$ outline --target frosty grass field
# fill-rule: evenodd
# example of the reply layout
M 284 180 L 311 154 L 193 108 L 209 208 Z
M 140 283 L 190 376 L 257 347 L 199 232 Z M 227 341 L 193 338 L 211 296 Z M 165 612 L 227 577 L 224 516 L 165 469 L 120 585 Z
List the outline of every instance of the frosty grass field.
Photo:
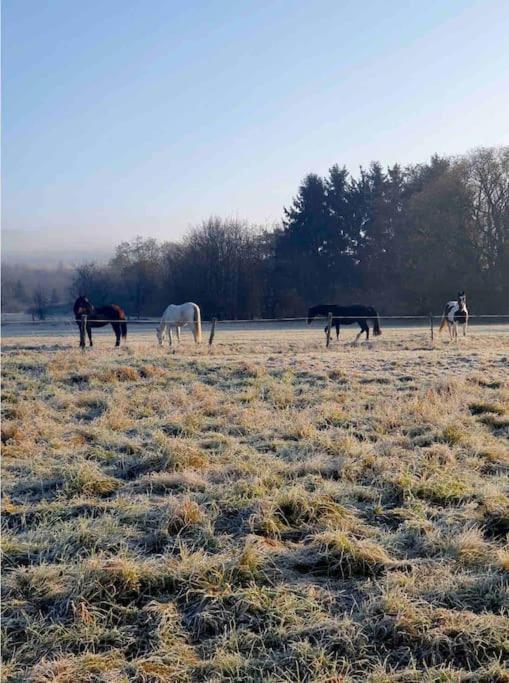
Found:
M 472 328 L 470 336 L 451 344 L 445 335 L 431 347 L 427 329 L 384 329 L 383 337 L 355 348 L 347 344 L 355 331 L 344 329 L 344 340 L 326 350 L 320 327 L 304 330 L 219 330 L 216 345 L 195 347 L 187 330 L 176 354 L 157 346 L 154 334 L 128 334 L 127 346 L 114 350 L 112 332 L 95 335 L 95 349 L 80 353 L 76 329 L 68 336 L 6 337 L 3 341 L 3 615 L 4 681 L 37 683 L 218 681 L 324 682 L 509 681 L 509 599 L 508 595 L 509 467 L 509 336 L 506 328 Z

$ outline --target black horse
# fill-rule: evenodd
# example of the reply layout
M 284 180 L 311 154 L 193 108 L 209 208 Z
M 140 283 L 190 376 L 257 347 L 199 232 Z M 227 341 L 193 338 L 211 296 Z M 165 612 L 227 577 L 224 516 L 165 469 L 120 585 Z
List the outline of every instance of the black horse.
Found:
M 373 333 L 375 337 L 381 335 L 379 316 L 377 312 L 374 308 L 361 305 L 342 306 L 332 305 L 317 305 L 309 308 L 307 321 L 309 325 L 315 317 L 322 316 L 327 317 L 329 313 L 332 313 L 332 324 L 336 329 L 336 336 L 339 340 L 340 329 L 340 325 L 348 325 L 354 323 L 358 323 L 361 329 L 356 338 L 354 343 L 356 343 L 364 331 L 366 334 L 366 339 L 369 340 L 369 331 L 368 320 L 372 320 L 373 324 Z M 328 326 L 326 324 L 325 329 L 326 334 Z
M 85 348 L 85 328 L 89 339 L 90 346 L 92 346 L 92 328 L 96 328 L 111 324 L 116 337 L 116 346 L 120 346 L 120 340 L 121 336 L 125 339 L 127 335 L 126 315 L 122 308 L 115 304 L 108 305 L 97 308 L 85 297 L 80 295 L 74 304 L 73 308 L 76 322 L 80 327 L 80 347 Z M 86 325 L 84 320 L 86 315 Z

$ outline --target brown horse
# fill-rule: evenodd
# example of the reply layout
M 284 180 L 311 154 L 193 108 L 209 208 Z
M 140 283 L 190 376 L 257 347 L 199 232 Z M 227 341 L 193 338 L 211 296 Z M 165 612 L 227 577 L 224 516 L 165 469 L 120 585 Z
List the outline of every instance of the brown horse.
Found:
M 90 346 L 93 346 L 92 337 L 92 328 L 96 328 L 111 324 L 116 336 L 116 342 L 115 346 L 119 346 L 121 336 L 125 339 L 127 335 L 126 315 L 122 308 L 115 304 L 108 305 L 96 308 L 93 305 L 86 297 L 80 295 L 74 304 L 73 308 L 76 322 L 80 327 L 80 347 L 85 348 L 85 328 L 89 339 Z

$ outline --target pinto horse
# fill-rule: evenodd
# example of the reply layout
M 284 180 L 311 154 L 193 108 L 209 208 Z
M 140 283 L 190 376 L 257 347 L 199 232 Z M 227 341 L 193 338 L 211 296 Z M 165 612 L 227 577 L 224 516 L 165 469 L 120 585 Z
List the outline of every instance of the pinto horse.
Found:
M 176 328 L 177 338 L 180 343 L 180 329 L 189 323 L 193 325 L 192 329 L 195 343 L 198 344 L 201 342 L 201 315 L 199 306 L 191 301 L 180 305 L 170 304 L 163 313 L 160 324 L 156 331 L 157 337 L 160 345 L 162 345 L 164 334 L 167 333 L 170 348 L 173 344 L 172 327 Z
M 447 324 L 450 339 L 458 339 L 458 332 L 457 328 L 460 323 L 463 327 L 463 336 L 466 336 L 468 317 L 468 311 L 466 303 L 466 295 L 464 291 L 458 293 L 457 300 L 451 300 L 445 304 L 443 315 L 439 329 L 440 333 Z
M 127 335 L 126 315 L 122 308 L 115 304 L 108 305 L 96 308 L 93 305 L 86 297 L 80 295 L 74 304 L 73 308 L 76 322 L 80 327 L 80 347 L 85 348 L 85 331 L 83 328 L 83 320 L 86 315 L 86 324 L 85 328 L 88 335 L 90 347 L 93 346 L 92 337 L 92 328 L 102 327 L 111 324 L 116 337 L 116 342 L 115 346 L 120 346 L 120 340 L 121 336 L 125 339 Z
M 339 340 L 340 329 L 340 325 L 348 325 L 354 323 L 358 323 L 361 329 L 355 339 L 354 344 L 357 343 L 362 333 L 366 332 L 366 340 L 369 340 L 369 331 L 368 320 L 372 320 L 373 324 L 373 332 L 374 336 L 378 336 L 382 334 L 380 327 L 379 315 L 376 310 L 372 307 L 357 304 L 349 306 L 327 305 L 317 305 L 309 308 L 307 322 L 309 325 L 315 317 L 322 316 L 327 317 L 329 313 L 332 313 L 332 324 L 336 329 L 336 336 Z M 325 331 L 327 334 L 328 325 L 325 325 Z

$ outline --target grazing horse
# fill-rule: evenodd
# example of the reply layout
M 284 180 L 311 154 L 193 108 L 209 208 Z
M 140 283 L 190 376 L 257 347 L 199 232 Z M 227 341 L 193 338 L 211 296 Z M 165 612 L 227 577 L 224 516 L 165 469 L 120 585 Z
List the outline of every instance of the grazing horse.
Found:
M 366 332 L 366 340 L 369 340 L 369 327 L 367 321 L 372 319 L 373 325 L 373 332 L 374 336 L 378 336 L 382 334 L 380 327 L 379 315 L 374 308 L 357 304 L 349 306 L 327 305 L 319 305 L 309 308 L 307 322 L 309 325 L 315 317 L 322 316 L 327 316 L 332 312 L 332 324 L 336 329 L 336 336 L 339 340 L 340 329 L 340 325 L 348 325 L 354 323 L 358 323 L 361 329 L 355 339 L 354 344 L 357 343 L 362 333 Z M 327 334 L 328 325 L 325 325 L 325 331 Z
M 196 303 L 188 302 L 180 305 L 170 304 L 165 310 L 162 316 L 160 324 L 156 331 L 157 337 L 160 345 L 162 345 L 165 332 L 168 334 L 169 346 L 173 345 L 172 327 L 176 328 L 178 341 L 180 341 L 180 328 L 189 323 L 193 324 L 193 333 L 195 344 L 201 343 L 201 316 L 200 309 Z
M 86 315 L 86 332 L 88 335 L 90 346 L 93 346 L 92 337 L 92 328 L 102 327 L 111 324 L 116 337 L 116 342 L 115 346 L 120 346 L 120 340 L 121 336 L 125 339 L 127 335 L 126 315 L 122 308 L 116 304 L 106 305 L 101 307 L 95 308 L 91 302 L 85 297 L 80 295 L 74 304 L 73 308 L 76 322 L 80 327 L 80 347 L 85 348 L 85 330 L 83 330 L 83 319 Z
M 458 293 L 457 300 L 451 300 L 445 304 L 443 315 L 439 329 L 440 333 L 447 324 L 450 339 L 458 339 L 458 326 L 460 323 L 463 327 L 463 336 L 466 336 L 468 319 L 468 311 L 466 303 L 466 296 L 464 290 Z

